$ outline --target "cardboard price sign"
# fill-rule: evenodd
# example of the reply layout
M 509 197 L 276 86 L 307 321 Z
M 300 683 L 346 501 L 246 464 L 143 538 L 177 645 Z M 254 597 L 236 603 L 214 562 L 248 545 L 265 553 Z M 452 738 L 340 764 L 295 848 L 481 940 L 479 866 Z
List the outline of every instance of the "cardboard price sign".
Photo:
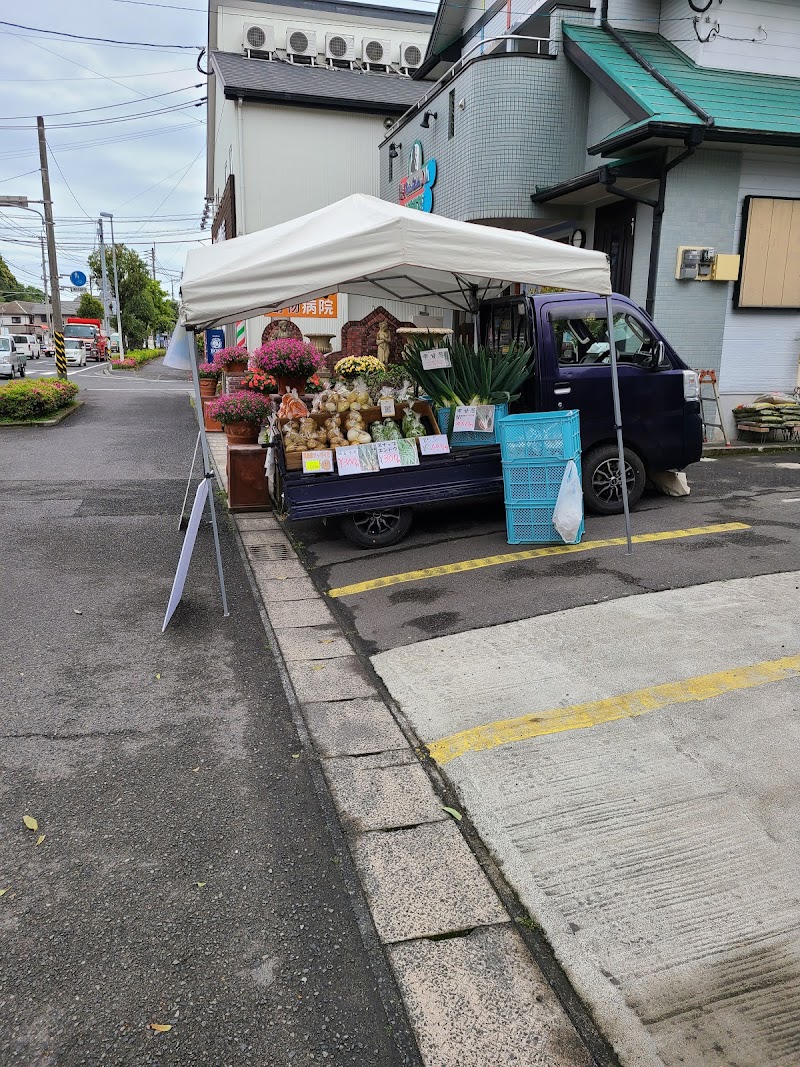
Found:
M 378 442 L 374 446 L 377 451 L 378 463 L 381 470 L 386 469 L 419 465 L 419 457 L 414 439 Z
M 426 350 L 420 352 L 420 358 L 424 370 L 446 369 L 452 366 L 450 351 L 446 348 L 440 348 L 436 349 Z
M 456 407 L 453 428 L 453 432 L 466 432 L 475 430 L 475 423 L 477 415 L 477 406 L 460 406 Z
M 336 461 L 339 475 L 347 475 L 377 472 L 380 468 L 376 443 L 336 448 Z
M 419 438 L 418 442 L 421 454 L 426 456 L 450 453 L 450 446 L 446 434 L 439 434 Z
M 302 452 L 302 465 L 303 473 L 308 474 L 333 473 L 333 454 L 332 450 L 312 450 Z

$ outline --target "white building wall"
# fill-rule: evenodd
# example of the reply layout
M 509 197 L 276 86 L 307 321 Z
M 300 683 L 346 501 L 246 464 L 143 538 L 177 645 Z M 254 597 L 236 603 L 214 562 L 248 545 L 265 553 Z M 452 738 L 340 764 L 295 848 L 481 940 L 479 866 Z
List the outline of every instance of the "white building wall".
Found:
M 792 391 L 797 383 L 798 359 L 800 352 L 800 312 L 782 311 L 738 310 L 729 305 L 724 326 L 720 388 L 727 396 L 726 409 L 743 399 L 768 390 Z M 741 209 L 744 196 L 751 195 L 800 197 L 800 169 L 796 155 L 770 153 L 764 150 L 743 151 L 734 248 L 738 250 L 741 227 Z
M 800 71 L 800 4 L 795 0 L 725 0 L 722 5 L 714 4 L 707 13 L 700 15 L 699 34 L 706 38 L 712 25 L 719 23 L 720 35 L 702 44 L 698 41 L 692 21 L 694 15 L 685 0 L 662 0 L 659 32 L 678 46 L 693 60 L 702 66 L 748 72 L 796 77 Z M 634 0 L 618 0 L 630 4 Z
M 658 32 L 658 28 L 661 4 L 659 0 L 609 0 L 608 11 L 609 22 L 618 29 L 640 30 L 646 32 Z M 601 6 L 599 1 L 595 4 L 596 20 L 599 24 Z M 684 8 L 687 6 L 684 0 Z

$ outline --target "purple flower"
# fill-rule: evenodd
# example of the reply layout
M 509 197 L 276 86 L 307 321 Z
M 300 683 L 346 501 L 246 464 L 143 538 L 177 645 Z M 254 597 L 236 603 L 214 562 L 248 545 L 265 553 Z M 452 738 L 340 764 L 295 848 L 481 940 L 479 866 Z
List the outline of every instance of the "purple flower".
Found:
M 275 339 L 254 350 L 251 356 L 249 365 L 251 369 L 259 369 L 276 377 L 287 378 L 308 378 L 317 372 L 323 365 L 324 361 L 323 357 L 314 346 L 309 343 L 292 339 Z

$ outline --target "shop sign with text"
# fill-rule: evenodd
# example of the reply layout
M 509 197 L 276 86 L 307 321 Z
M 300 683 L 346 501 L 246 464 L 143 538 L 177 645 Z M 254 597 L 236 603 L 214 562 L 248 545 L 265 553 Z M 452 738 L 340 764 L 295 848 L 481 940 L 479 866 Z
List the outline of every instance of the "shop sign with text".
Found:
M 338 314 L 338 294 L 332 294 L 327 296 L 289 306 L 275 312 L 267 313 L 267 317 L 287 318 L 293 316 L 316 318 L 336 318 Z
M 435 183 L 437 175 L 437 163 L 435 159 L 425 162 L 421 142 L 417 140 L 413 144 L 409 155 L 408 170 L 408 175 L 401 179 L 399 187 L 399 204 L 403 206 L 431 213 L 433 206 L 433 195 L 432 188 Z

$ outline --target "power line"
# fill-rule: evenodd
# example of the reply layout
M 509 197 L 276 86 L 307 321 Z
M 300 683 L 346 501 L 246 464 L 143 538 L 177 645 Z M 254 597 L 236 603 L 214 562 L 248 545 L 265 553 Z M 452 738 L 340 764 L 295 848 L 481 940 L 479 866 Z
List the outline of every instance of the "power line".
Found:
M 0 79 L 0 84 L 9 82 L 15 84 L 76 81 L 111 80 L 107 75 L 100 74 L 93 78 L 77 77 L 55 78 L 42 78 L 22 79 L 16 78 Z M 160 76 L 176 73 L 192 73 L 196 68 L 173 68 L 169 70 L 143 73 L 120 74 L 119 77 L 129 79 Z M 71 63 L 75 60 L 66 60 Z
M 159 109 L 152 109 L 148 111 L 131 115 L 114 116 L 108 118 L 94 119 L 84 122 L 48 123 L 49 130 L 65 128 L 79 128 L 90 127 L 105 124 L 114 124 L 157 115 L 168 114 L 194 107 L 200 106 L 207 101 L 204 97 L 196 101 L 189 101 Z M 0 125 L 0 129 L 9 130 L 22 130 L 36 128 L 31 126 L 20 126 Z
M 51 145 L 46 140 L 46 143 L 58 171 L 75 203 L 87 218 L 88 219 L 92 218 L 80 202 L 71 187 L 65 176 Z
M 178 44 L 174 45 L 164 45 L 159 43 L 145 42 L 135 42 L 76 34 L 44 28 L 28 26 L 0 19 L 0 24 L 22 30 L 86 42 L 101 43 L 137 47 L 169 50 L 173 49 L 199 51 L 202 46 Z
M 204 15 L 206 13 L 205 9 L 152 2 L 152 0 L 113 0 L 113 2 L 126 3 L 136 6 L 143 6 L 183 11 L 192 12 Z
M 71 151 L 136 140 L 167 134 L 173 134 L 181 130 L 194 128 L 194 122 L 189 122 L 178 126 L 161 127 L 147 131 L 123 134 L 115 137 L 101 138 L 87 141 L 62 143 L 57 146 L 60 152 Z M 0 154 L 1 159 L 10 159 L 35 154 L 34 150 L 28 149 Z
M 44 118 L 50 118 L 68 115 L 79 114 L 118 107 L 128 106 L 138 101 L 128 100 L 115 103 L 87 108 L 75 109 L 68 111 L 44 114 Z M 142 97 L 145 100 L 157 99 L 178 93 L 204 87 L 204 83 L 199 83 L 165 92 Z M 25 116 L 0 116 L 0 121 L 19 121 L 29 119 L 36 119 L 38 115 L 27 115 Z

